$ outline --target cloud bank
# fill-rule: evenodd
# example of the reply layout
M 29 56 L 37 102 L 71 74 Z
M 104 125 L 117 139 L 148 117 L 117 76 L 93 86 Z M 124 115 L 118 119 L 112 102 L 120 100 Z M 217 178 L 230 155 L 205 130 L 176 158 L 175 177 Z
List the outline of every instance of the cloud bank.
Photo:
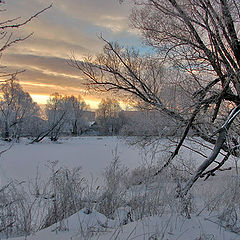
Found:
M 90 94 L 86 92 L 82 83 L 82 79 L 77 70 L 70 67 L 67 62 L 73 51 L 75 56 L 80 59 L 90 54 L 95 54 L 101 51 L 103 44 L 97 36 L 101 34 L 107 39 L 111 41 L 118 41 L 123 44 L 134 45 L 139 45 L 140 42 L 138 38 L 128 26 L 128 16 L 131 9 L 125 4 L 119 4 L 118 1 L 108 0 L 54 0 L 52 8 L 35 19 L 23 28 L 14 33 L 15 36 L 24 36 L 34 31 L 34 36 L 19 44 L 12 47 L 5 51 L 0 63 L 9 67 L 9 69 L 24 69 L 26 71 L 18 77 L 24 88 L 32 94 L 39 95 L 48 95 L 57 91 L 62 94 L 84 95 L 86 99 L 94 101 L 98 98 L 97 94 Z M 5 19 L 20 16 L 23 20 L 52 3 L 52 1 L 32 0 L 30 5 L 29 0 L 13 1 L 8 0 L 6 3 L 7 12 L 2 12 L 2 19 Z

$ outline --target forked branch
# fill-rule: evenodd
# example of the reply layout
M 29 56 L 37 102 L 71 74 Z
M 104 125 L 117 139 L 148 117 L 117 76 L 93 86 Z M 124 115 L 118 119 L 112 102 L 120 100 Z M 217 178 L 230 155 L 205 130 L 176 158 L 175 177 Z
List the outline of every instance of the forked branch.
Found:
M 229 115 L 227 119 L 220 129 L 218 131 L 219 135 L 216 142 L 215 146 L 210 155 L 199 167 L 195 173 L 189 180 L 186 184 L 183 190 L 183 194 L 185 194 L 186 195 L 192 186 L 203 173 L 216 159 L 226 139 L 228 131 L 233 121 L 237 116 L 240 112 L 240 105 L 239 105 L 233 109 Z

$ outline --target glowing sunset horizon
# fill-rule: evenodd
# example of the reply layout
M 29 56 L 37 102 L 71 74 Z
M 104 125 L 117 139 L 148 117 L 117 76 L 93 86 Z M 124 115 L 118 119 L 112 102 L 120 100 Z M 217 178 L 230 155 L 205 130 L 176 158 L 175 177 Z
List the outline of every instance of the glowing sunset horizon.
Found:
M 97 109 L 102 99 L 100 98 L 82 98 L 89 107 L 88 111 L 89 110 L 91 110 L 93 111 Z M 31 94 L 29 95 L 32 97 L 33 101 L 40 105 L 45 105 L 49 99 L 50 95 Z M 119 101 L 119 104 L 122 109 L 125 110 L 127 107 L 126 103 L 122 102 L 124 101 Z
M 36 102 L 38 104 L 43 105 L 47 104 L 48 99 L 49 101 L 50 95 L 46 95 L 34 94 L 30 94 L 34 102 Z M 95 110 L 97 109 L 99 104 L 101 100 L 102 99 L 90 99 L 86 98 L 86 100 L 84 97 L 84 100 L 86 103 L 90 108 L 89 110 Z

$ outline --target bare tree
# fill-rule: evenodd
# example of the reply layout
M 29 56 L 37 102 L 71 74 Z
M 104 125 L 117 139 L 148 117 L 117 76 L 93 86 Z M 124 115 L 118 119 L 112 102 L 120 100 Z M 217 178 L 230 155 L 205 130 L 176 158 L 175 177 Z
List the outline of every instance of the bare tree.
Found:
M 212 170 L 213 172 L 219 169 L 226 160 L 230 154 L 239 155 L 238 148 L 238 133 L 230 128 L 239 111 L 234 106 L 240 105 L 240 82 L 239 78 L 240 68 L 240 42 L 239 38 L 240 2 L 235 0 L 135 0 L 131 18 L 132 25 L 141 31 L 145 42 L 157 51 L 153 56 L 144 56 L 132 49 L 127 49 L 103 39 L 106 44 L 102 54 L 93 59 L 87 59 L 83 62 L 71 58 L 71 64 L 88 77 L 88 85 L 96 89 L 108 91 L 125 91 L 136 97 L 150 106 L 164 112 L 185 125 L 185 130 L 175 150 L 163 167 L 156 174 L 169 165 L 179 151 L 190 129 L 198 136 L 211 143 L 216 144 L 210 157 L 206 159 L 197 172 L 186 186 L 184 190 L 185 195 L 193 184 L 215 160 L 221 149 L 226 152 L 226 156 L 218 166 Z M 164 78 L 169 75 L 172 81 L 182 89 L 189 100 L 184 108 L 176 106 L 172 109 L 160 95 Z M 225 111 L 228 105 L 233 107 L 232 111 Z M 169 69 L 164 74 L 163 69 Z M 226 135 L 229 139 L 226 145 Z

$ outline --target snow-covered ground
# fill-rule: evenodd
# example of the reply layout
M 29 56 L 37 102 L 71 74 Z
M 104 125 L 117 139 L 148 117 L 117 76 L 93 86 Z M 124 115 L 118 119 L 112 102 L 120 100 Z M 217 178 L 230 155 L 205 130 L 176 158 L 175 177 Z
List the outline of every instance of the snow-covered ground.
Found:
M 113 159 L 115 153 L 119 156 L 122 163 L 130 169 L 133 169 L 143 164 L 148 165 L 155 163 L 166 155 L 165 148 L 174 144 L 166 140 L 162 140 L 162 144 L 161 149 L 164 151 L 157 154 L 154 159 L 151 153 L 158 149 L 147 147 L 149 151 L 145 151 L 140 147 L 134 146 L 127 144 L 125 140 L 117 137 L 76 137 L 72 138 L 62 138 L 59 142 L 54 143 L 46 139 L 45 141 L 35 144 L 28 144 L 29 140 L 25 139 L 21 139 L 20 143 L 13 143 L 0 142 L 0 152 L 10 147 L 11 148 L 0 156 L 0 184 L 3 185 L 13 179 L 20 181 L 25 181 L 29 179 L 33 179 L 38 171 L 43 178 L 49 175 L 48 166 L 49 162 L 58 161 L 58 165 L 61 166 L 70 168 L 81 167 L 83 176 L 90 180 L 92 179 L 90 178 L 99 179 L 100 184 L 102 174 L 105 168 Z M 201 162 L 203 158 L 186 148 L 182 148 L 180 156 L 180 160 L 191 161 L 197 166 Z M 199 148 L 196 144 L 186 141 L 188 146 Z M 230 165 L 235 164 L 233 159 L 229 161 Z M 204 150 L 204 154 L 209 154 L 210 150 Z
M 115 137 L 77 137 L 75 138 L 63 138 L 57 143 L 53 143 L 47 140 L 41 143 L 35 144 L 27 144 L 28 140 L 24 139 L 14 144 L 1 142 L 0 149 L 1 151 L 11 147 L 10 149 L 2 154 L 0 158 L 0 178 L 2 186 L 13 179 L 20 181 L 27 181 L 35 178 L 37 171 L 42 178 L 48 178 L 50 174 L 49 163 L 54 161 L 58 161 L 58 165 L 69 168 L 82 167 L 81 174 L 90 181 L 98 179 L 96 184 L 103 184 L 102 179 L 102 175 L 105 169 L 113 159 L 116 152 L 120 158 L 121 162 L 131 170 L 143 164 L 148 165 L 154 164 L 166 155 L 166 153 L 158 153 L 156 148 L 150 146 L 147 151 L 135 146 L 130 146 L 122 139 Z M 225 220 L 224 224 L 220 224 L 218 218 L 214 217 L 214 211 L 218 208 L 209 211 L 207 202 L 202 210 L 201 207 L 195 206 L 196 210 L 189 219 L 173 212 L 167 210 L 163 215 L 147 216 L 140 220 L 132 222 L 130 221 L 125 225 L 121 225 L 122 220 L 128 216 L 129 210 L 124 207 L 117 210 L 114 219 L 108 218 L 94 209 L 89 213 L 87 209 L 83 209 L 66 219 L 62 223 L 58 223 L 27 237 L 12 238 L 12 240 L 83 240 L 87 239 L 100 240 L 108 240 L 112 239 L 121 240 L 129 239 L 140 240 L 223 240 L 235 240 L 240 239 L 240 235 L 234 233 L 227 228 L 225 223 L 230 220 Z M 229 185 L 226 183 L 232 181 L 227 171 L 215 177 L 209 179 L 207 183 L 200 180 L 193 189 L 194 201 L 200 206 L 202 202 L 209 200 L 210 204 L 217 205 L 225 204 L 226 200 L 222 201 L 215 201 L 214 197 L 218 195 L 222 188 L 227 190 Z M 179 159 L 187 162 L 192 161 L 194 165 L 200 164 L 200 159 L 195 153 L 186 148 L 182 150 Z M 130 194 L 141 197 L 141 185 L 129 189 Z M 171 144 L 164 139 L 162 149 Z M 151 194 L 151 190 L 146 190 L 143 185 L 143 194 Z M 153 158 L 152 152 L 157 152 L 157 158 Z M 229 165 L 235 164 L 234 159 L 231 159 Z M 163 208 L 172 207 L 169 201 L 169 206 Z M 162 184 L 167 186 L 164 180 Z M 205 200 L 207 195 L 211 196 Z M 206 155 L 210 151 L 205 151 Z M 150 185 L 151 189 L 155 185 Z M 235 232 L 239 229 L 234 228 Z M 190 146 L 189 142 L 185 143 Z M 229 206 L 228 202 L 225 206 Z M 136 192 L 140 193 L 138 196 Z
M 64 166 L 69 168 L 82 167 L 82 174 L 90 180 L 93 176 L 94 179 L 101 178 L 104 168 L 112 161 L 115 150 L 125 165 L 132 169 L 141 163 L 141 151 L 135 147 L 131 147 L 121 140 L 116 137 L 78 137 L 74 138 L 62 138 L 58 143 L 53 143 L 47 140 L 36 144 L 26 144 L 30 141 L 23 139 L 18 143 L 13 144 L 13 146 L 0 157 L 0 177 L 1 185 L 6 184 L 11 179 L 16 179 L 19 181 L 25 181 L 29 179 L 32 179 L 36 176 L 37 168 L 43 178 L 49 175 L 49 172 L 47 166 L 51 161 L 58 161 L 60 166 Z M 6 149 L 12 144 L 3 142 L 0 146 L 0 152 Z
M 201 216 L 197 217 L 195 216 L 190 219 L 168 215 L 160 217 L 157 216 L 153 217 L 147 217 L 140 221 L 133 222 L 123 226 L 114 228 L 104 228 L 100 226 L 107 223 L 114 226 L 114 221 L 108 219 L 102 214 L 96 212 L 86 215 L 83 210 L 71 216 L 66 223 L 66 231 L 56 231 L 56 225 L 54 225 L 28 237 L 29 240 L 108 240 L 182 240 L 239 240 L 240 236 L 228 231 L 215 223 L 206 217 Z M 11 239 L 14 240 L 27 240 L 23 237 Z M 89 231 L 85 231 L 88 227 Z

